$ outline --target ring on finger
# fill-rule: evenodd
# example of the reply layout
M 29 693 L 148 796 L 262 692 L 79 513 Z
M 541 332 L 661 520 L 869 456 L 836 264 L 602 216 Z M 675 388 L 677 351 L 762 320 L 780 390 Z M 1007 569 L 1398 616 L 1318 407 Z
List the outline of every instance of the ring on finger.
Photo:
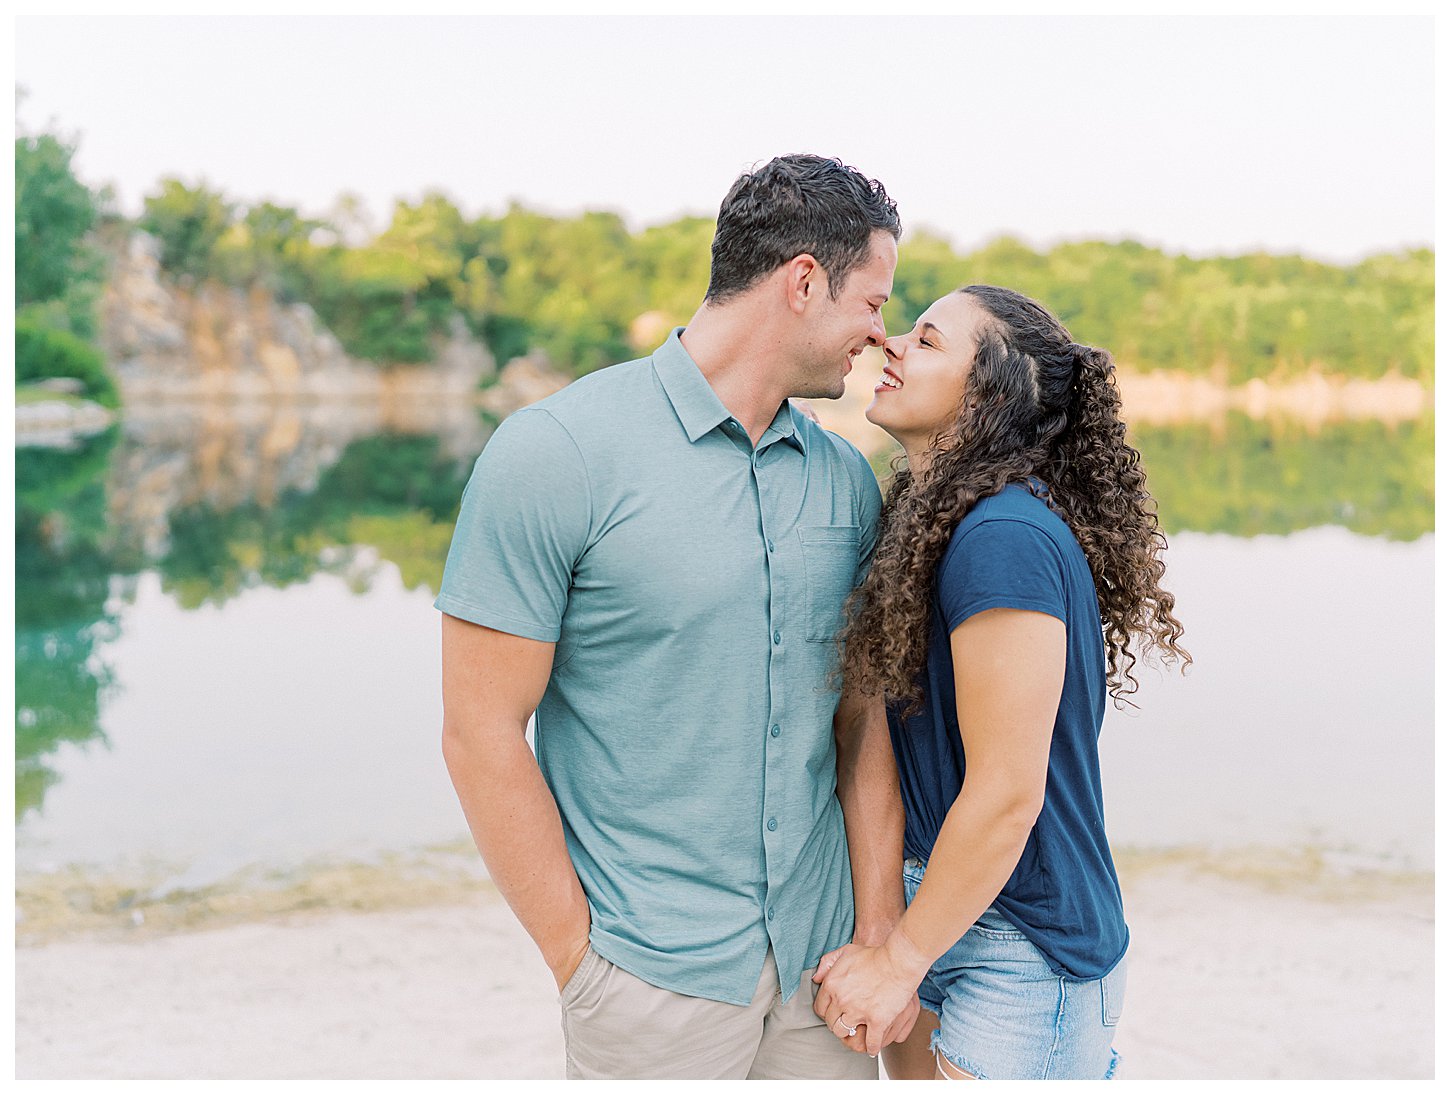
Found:
M 858 1030 L 857 1026 L 846 1024 L 843 1016 L 839 1016 L 835 1022 L 840 1024 L 845 1032 L 847 1037 L 854 1037 Z

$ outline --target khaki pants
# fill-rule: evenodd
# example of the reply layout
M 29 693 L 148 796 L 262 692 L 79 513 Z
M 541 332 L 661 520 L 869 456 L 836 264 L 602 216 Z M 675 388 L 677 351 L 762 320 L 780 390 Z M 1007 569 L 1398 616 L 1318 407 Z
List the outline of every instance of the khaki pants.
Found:
M 651 985 L 614 965 L 590 948 L 560 996 L 568 1078 L 581 1079 L 878 1079 L 878 1061 L 847 1049 L 812 1010 L 816 987 L 807 971 L 790 1002 L 782 1003 L 773 954 L 769 952 L 751 1003 L 747 1007 L 682 995 Z

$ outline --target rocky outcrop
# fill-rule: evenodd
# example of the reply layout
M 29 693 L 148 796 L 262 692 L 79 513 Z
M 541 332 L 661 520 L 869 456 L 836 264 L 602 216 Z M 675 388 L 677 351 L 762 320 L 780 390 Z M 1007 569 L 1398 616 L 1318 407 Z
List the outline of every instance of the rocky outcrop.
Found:
M 223 399 L 410 401 L 473 400 L 482 381 L 494 373 L 494 359 L 457 316 L 447 338 L 437 341 L 433 361 L 425 365 L 385 367 L 351 358 L 306 303 L 282 303 L 259 286 L 247 291 L 209 282 L 188 290 L 162 277 L 157 241 L 142 232 L 131 233 L 115 258 L 102 301 L 100 344 L 118 380 L 124 401 Z
M 80 440 L 105 430 L 113 421 L 112 413 L 92 402 L 56 399 L 19 404 L 15 407 L 15 442 L 17 446 L 68 447 Z

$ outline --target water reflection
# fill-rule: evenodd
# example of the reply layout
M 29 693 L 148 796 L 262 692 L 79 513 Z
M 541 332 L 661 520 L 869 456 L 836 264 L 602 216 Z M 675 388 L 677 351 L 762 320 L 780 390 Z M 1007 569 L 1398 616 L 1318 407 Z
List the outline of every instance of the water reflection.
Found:
M 436 620 L 427 605 L 438 584 L 463 484 L 492 427 L 467 409 L 419 417 L 410 431 L 382 430 L 377 415 L 354 408 L 254 408 L 229 411 L 132 409 L 119 427 L 67 450 L 23 447 L 16 452 L 16 789 L 24 862 L 74 862 L 98 804 L 126 768 L 150 757 L 128 780 L 150 788 L 146 801 L 130 801 L 136 855 L 157 854 L 168 828 L 194 827 L 178 855 L 235 840 L 234 861 L 271 854 L 245 842 L 239 822 L 213 832 L 206 797 L 269 793 L 286 784 L 290 796 L 268 821 L 280 849 L 327 800 L 334 813 L 355 809 L 379 842 L 392 830 L 403 845 L 463 829 L 437 758 Z M 1193 540 L 1201 564 L 1210 550 L 1216 567 L 1252 567 L 1256 552 L 1224 553 L 1219 544 L 1327 525 L 1394 540 L 1414 540 L 1431 531 L 1433 519 L 1433 428 L 1430 420 L 1401 425 L 1355 422 L 1307 428 L 1231 416 L 1212 424 L 1135 429 L 1167 531 L 1228 534 Z M 1305 566 L 1372 568 L 1375 549 L 1360 536 L 1313 547 Z M 1234 635 L 1242 609 L 1218 595 L 1196 603 L 1190 632 L 1216 611 L 1213 633 Z M 1367 625 L 1325 609 L 1295 625 L 1348 636 Z M 392 802 L 396 817 L 378 817 L 377 800 L 357 802 L 359 786 Z M 411 763 L 416 800 L 387 783 Z M 175 798 L 198 797 L 197 811 L 166 813 L 169 786 Z M 327 759 L 349 749 L 360 757 L 349 776 Z M 228 776 L 255 767 L 256 787 L 233 788 Z M 1334 716 L 1301 697 L 1306 725 Z M 1392 620 L 1396 605 L 1366 603 L 1361 613 Z M 342 846 L 357 836 L 335 817 L 329 830 Z M 1277 655 L 1267 647 L 1255 656 L 1270 675 Z M 1236 691 L 1199 692 L 1231 705 Z M 1428 572 L 1427 551 L 1405 557 Z M 1214 825 L 1207 808 L 1195 824 Z M 1232 573 L 1215 580 L 1233 590 Z
M 1347 421 L 1313 427 L 1301 423 L 1255 420 L 1242 415 L 1228 415 L 1222 422 L 1133 429 L 1128 439 L 1141 451 L 1166 531 L 1224 532 L 1237 536 L 1281 534 L 1324 525 L 1339 525 L 1362 534 L 1410 541 L 1431 530 L 1433 524 L 1434 448 L 1432 419 L 1389 424 L 1372 421 Z
M 356 593 L 368 591 L 368 571 L 354 566 L 354 546 L 367 544 L 400 569 L 409 588 L 436 587 L 463 484 L 491 428 L 474 414 L 439 416 L 428 433 L 374 433 L 377 424 L 366 414 L 280 409 L 268 414 L 225 415 L 212 412 L 131 414 L 120 427 L 66 448 L 24 447 L 16 451 L 16 762 L 17 818 L 38 809 L 58 777 L 47 760 L 62 743 L 105 742 L 101 716 L 104 693 L 115 685 L 104 647 L 118 638 L 118 608 L 134 602 L 136 578 L 154 571 L 164 591 L 183 609 L 222 605 L 249 588 L 295 586 L 320 573 L 348 574 Z
M 115 618 L 106 609 L 107 586 L 116 564 L 107 546 L 105 474 L 118 434 L 113 429 L 70 450 L 22 449 L 16 453 L 16 573 L 17 577 L 15 679 L 16 723 L 16 817 L 37 808 L 58 777 L 46 760 L 63 742 L 84 742 L 100 736 L 99 718 L 102 692 L 111 685 L 111 675 L 97 648 L 115 635 Z

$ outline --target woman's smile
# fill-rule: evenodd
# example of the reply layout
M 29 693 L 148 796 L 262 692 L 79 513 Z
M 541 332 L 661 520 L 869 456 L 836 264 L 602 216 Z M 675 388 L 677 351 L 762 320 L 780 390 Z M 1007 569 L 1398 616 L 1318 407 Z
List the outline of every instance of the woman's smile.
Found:
M 892 370 L 890 366 L 886 366 L 880 379 L 874 389 L 876 393 L 900 389 L 903 385 L 902 379 Z

